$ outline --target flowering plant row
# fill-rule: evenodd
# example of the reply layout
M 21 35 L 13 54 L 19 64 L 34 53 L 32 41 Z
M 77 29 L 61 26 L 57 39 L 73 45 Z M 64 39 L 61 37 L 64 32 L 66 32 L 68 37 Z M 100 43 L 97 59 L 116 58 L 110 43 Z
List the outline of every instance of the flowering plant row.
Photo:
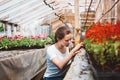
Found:
M 103 24 L 100 22 L 96 23 L 96 24 L 86 31 L 85 38 L 84 40 L 86 48 L 88 52 L 92 58 L 95 63 L 95 67 L 103 70 L 111 70 L 120 71 L 120 62 L 119 64 L 120 60 L 120 22 L 119 20 L 116 24 L 112 24 L 108 22 L 104 24 Z
M 5 50 L 16 49 L 23 48 L 21 49 L 25 48 L 23 49 L 30 48 L 41 48 L 46 47 L 44 46 L 48 44 L 52 44 L 52 42 L 53 42 L 51 37 L 48 37 L 51 35 L 46 35 L 43 39 L 43 36 L 41 40 L 41 35 L 33 36 L 25 37 L 21 35 L 16 35 L 15 37 L 11 37 L 3 36 L 5 37 L 0 37 L 0 50 Z

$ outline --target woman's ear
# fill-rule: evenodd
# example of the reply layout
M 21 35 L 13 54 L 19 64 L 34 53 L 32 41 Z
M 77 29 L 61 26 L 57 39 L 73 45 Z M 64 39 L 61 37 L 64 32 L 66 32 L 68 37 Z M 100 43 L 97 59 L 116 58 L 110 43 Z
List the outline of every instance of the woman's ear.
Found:
M 58 41 L 61 39 L 57 38 L 57 42 Z
M 60 41 L 58 40 L 60 39 L 56 38 L 56 42 Z

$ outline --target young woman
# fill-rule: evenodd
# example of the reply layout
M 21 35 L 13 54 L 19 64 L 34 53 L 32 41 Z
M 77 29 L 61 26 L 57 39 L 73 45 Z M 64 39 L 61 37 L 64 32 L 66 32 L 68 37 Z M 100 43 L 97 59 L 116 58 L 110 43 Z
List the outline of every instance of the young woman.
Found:
M 63 80 L 64 77 L 66 73 L 69 68 L 71 62 L 71 58 L 80 51 L 81 46 L 83 46 L 83 44 L 81 43 L 76 46 L 69 52 L 69 48 L 68 47 L 71 42 L 72 36 L 72 34 L 69 28 L 65 26 L 61 26 L 63 27 L 60 27 L 56 30 L 55 35 L 55 44 L 52 45 L 47 48 L 46 54 L 47 64 L 47 68 L 44 75 L 43 79 L 46 80 Z

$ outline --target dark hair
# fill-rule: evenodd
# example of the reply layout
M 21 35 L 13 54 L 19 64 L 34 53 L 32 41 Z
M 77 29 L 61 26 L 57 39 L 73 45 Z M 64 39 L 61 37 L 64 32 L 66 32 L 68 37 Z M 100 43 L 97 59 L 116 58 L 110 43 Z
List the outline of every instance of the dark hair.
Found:
M 71 32 L 69 28 L 65 26 L 62 26 L 58 28 L 55 33 L 55 42 L 59 42 L 57 41 L 63 39 L 65 35 L 72 33 Z

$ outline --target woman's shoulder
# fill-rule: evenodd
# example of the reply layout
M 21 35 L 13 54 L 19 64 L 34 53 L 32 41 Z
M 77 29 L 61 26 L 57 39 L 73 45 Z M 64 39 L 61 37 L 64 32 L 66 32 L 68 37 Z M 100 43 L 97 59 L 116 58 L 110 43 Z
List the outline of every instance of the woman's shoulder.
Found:
M 48 47 L 48 48 L 52 48 L 56 45 L 53 44 Z
M 54 50 L 55 49 L 55 45 L 54 44 L 49 46 L 48 45 L 47 50 Z

